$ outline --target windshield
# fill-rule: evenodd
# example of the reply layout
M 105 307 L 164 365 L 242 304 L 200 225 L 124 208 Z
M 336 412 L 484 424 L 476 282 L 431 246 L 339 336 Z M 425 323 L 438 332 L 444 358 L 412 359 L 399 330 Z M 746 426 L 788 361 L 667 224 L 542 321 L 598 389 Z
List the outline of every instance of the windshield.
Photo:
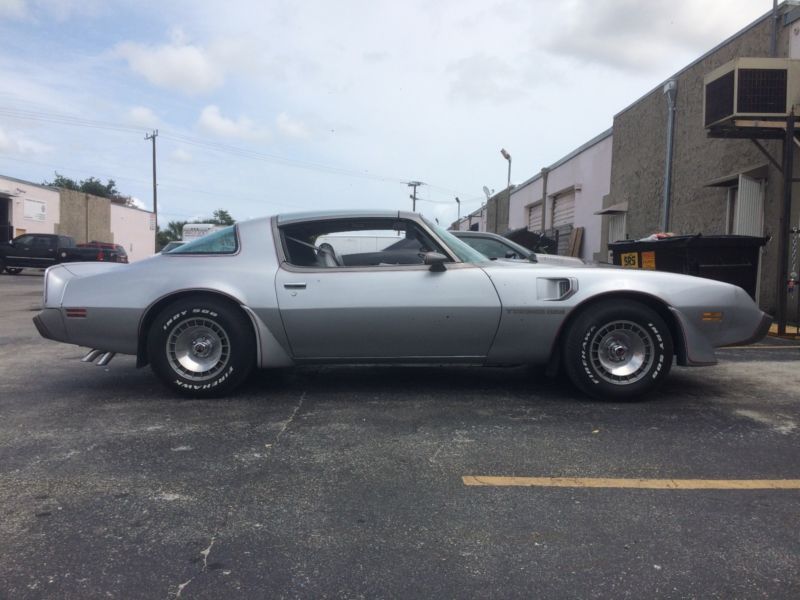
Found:
M 234 225 L 206 235 L 169 250 L 168 254 L 172 255 L 185 254 L 234 254 L 238 249 L 238 243 Z
M 473 263 L 487 262 L 488 258 L 457 238 L 445 229 L 423 218 L 425 222 L 439 237 L 458 258 L 464 262 Z

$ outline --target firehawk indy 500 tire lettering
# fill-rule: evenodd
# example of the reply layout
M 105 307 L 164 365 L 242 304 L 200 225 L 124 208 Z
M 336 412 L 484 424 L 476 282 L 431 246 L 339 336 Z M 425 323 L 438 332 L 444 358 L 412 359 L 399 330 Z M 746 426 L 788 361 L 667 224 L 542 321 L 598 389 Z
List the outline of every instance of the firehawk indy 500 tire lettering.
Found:
M 139 367 L 149 364 L 166 385 L 177 392 L 198 398 L 226 395 L 244 381 L 252 369 L 326 363 L 454 363 L 484 365 L 547 364 L 550 372 L 562 367 L 580 390 L 596 398 L 629 399 L 642 396 L 666 378 L 674 361 L 685 367 L 715 364 L 714 347 L 755 342 L 765 335 L 771 320 L 740 287 L 688 276 L 584 264 L 491 261 L 442 229 L 414 213 L 379 211 L 287 214 L 240 223 L 188 243 L 165 254 L 131 264 L 74 263 L 52 267 L 45 274 L 43 309 L 33 320 L 43 337 L 92 349 L 83 360 L 106 365 L 116 353 L 135 355 Z

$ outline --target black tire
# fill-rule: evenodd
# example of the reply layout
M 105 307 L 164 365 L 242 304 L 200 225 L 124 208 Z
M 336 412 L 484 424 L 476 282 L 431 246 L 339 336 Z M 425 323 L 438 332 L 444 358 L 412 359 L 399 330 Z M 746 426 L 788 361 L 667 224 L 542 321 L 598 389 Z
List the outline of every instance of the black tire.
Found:
M 196 398 L 219 397 L 229 393 L 245 380 L 255 365 L 256 347 L 252 324 L 242 311 L 217 298 L 199 297 L 195 299 L 185 299 L 174 302 L 161 311 L 151 324 L 147 341 L 148 355 L 152 369 L 167 386 L 180 394 Z
M 594 398 L 608 400 L 634 400 L 651 390 L 667 376 L 671 368 L 673 359 L 673 342 L 669 329 L 662 318 L 653 310 L 641 303 L 629 300 L 607 300 L 586 307 L 569 327 L 563 348 L 563 357 L 565 369 L 572 382 L 583 392 Z
M 22 272 L 23 268 L 19 268 L 5 267 L 5 271 L 10 274 L 12 275 L 16 275 Z

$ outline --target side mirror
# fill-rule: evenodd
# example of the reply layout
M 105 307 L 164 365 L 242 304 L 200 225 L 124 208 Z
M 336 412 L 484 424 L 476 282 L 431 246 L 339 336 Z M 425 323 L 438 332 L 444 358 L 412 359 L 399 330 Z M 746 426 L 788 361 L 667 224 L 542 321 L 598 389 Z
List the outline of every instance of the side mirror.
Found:
M 430 270 L 434 272 L 441 272 L 446 270 L 445 263 L 449 261 L 448 257 L 443 254 L 436 252 L 425 252 L 423 255 L 424 264 L 430 266 Z

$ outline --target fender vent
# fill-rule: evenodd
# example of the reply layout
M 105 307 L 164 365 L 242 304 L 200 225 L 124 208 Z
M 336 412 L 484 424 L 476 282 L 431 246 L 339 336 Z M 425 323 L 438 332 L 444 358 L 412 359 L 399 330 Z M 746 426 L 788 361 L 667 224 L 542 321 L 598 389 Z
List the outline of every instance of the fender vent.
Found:
M 578 283 L 576 278 L 537 278 L 537 299 L 549 301 L 563 301 L 575 294 L 578 289 Z

